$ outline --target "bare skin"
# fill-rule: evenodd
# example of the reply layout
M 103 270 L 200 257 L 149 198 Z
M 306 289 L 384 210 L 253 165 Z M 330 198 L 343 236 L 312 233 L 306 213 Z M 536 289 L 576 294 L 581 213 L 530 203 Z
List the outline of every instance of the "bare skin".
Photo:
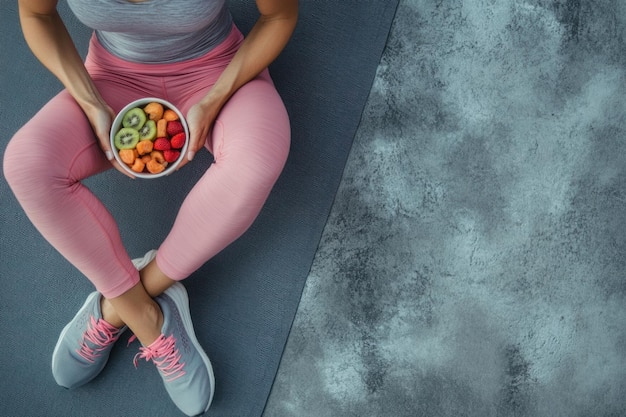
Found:
M 160 336 L 163 323 L 163 317 L 159 307 L 153 299 L 175 283 L 158 268 L 155 259 L 140 271 L 141 282 L 121 296 L 109 299 L 103 297 L 101 303 L 102 316 L 105 321 L 119 328 L 127 324 L 142 343 L 147 346 Z M 125 322 L 121 317 L 137 318 L 137 324 Z
M 41 63 L 55 75 L 80 106 L 90 122 L 100 147 L 115 168 L 129 177 L 114 159 L 109 142 L 109 134 L 114 116 L 112 108 L 105 102 L 87 71 L 65 26 L 56 9 L 58 0 L 18 0 L 20 21 L 25 39 L 31 50 Z M 190 144 L 189 151 L 179 168 L 193 159 L 195 153 L 203 147 L 210 129 L 222 107 L 241 86 L 254 78 L 272 62 L 285 47 L 296 25 L 298 14 L 298 0 L 255 0 L 260 16 L 230 63 L 215 84 L 199 102 L 192 106 L 186 116 L 190 131 Z M 118 327 L 126 324 L 144 346 L 148 346 L 160 336 L 163 320 L 162 312 L 153 298 L 175 283 L 159 269 L 153 261 L 140 272 L 141 282 L 120 296 L 104 300 L 101 305 L 104 320 Z

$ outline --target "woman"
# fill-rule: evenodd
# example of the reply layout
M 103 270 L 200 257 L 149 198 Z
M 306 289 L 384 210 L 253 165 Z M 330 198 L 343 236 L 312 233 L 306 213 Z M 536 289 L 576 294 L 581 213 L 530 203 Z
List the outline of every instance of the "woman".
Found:
M 5 153 L 4 170 L 8 183 L 31 221 L 47 240 L 95 285 L 96 290 L 62 332 L 53 353 L 52 370 L 57 383 L 70 389 L 91 381 L 105 366 L 114 343 L 128 327 L 142 343 L 136 358 L 154 361 L 172 401 L 189 416 L 207 411 L 211 403 L 214 385 L 210 361 L 198 343 L 191 323 L 186 292 L 180 282 L 247 230 L 257 216 L 284 165 L 289 149 L 290 131 L 287 113 L 266 69 L 285 47 L 296 25 L 298 9 L 297 0 L 255 0 L 261 16 L 245 39 L 234 24 L 223 0 L 67 0 L 76 17 L 94 30 L 84 64 L 56 9 L 57 0 L 19 0 L 19 14 L 24 37 L 35 56 L 61 81 L 65 89 L 47 103 L 11 140 Z M 80 181 L 113 167 L 123 172 L 114 160 L 108 137 L 115 113 L 135 99 L 149 96 L 168 99 L 186 115 L 190 133 L 190 148 L 181 166 L 192 160 L 196 152 L 206 146 L 215 159 L 184 200 L 170 233 L 159 248 L 132 262 L 122 243 L 116 222 L 101 202 Z M 40 163 L 54 155 L 54 164 Z

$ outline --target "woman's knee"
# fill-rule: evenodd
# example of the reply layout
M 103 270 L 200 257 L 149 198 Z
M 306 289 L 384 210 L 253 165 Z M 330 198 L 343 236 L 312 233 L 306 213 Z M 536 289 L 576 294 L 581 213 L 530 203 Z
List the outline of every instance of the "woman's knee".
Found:
M 3 168 L 5 177 L 14 192 L 18 193 L 22 190 L 30 192 L 35 189 L 45 192 L 63 185 L 69 185 L 107 168 L 106 159 L 102 156 L 88 121 L 80 109 L 69 95 L 61 93 L 47 104 L 12 137 L 5 151 Z
M 3 171 L 7 182 L 14 193 L 19 199 L 36 196 L 36 194 L 42 193 L 53 188 L 52 182 L 55 177 L 54 172 L 55 159 L 53 154 L 49 153 L 44 146 L 38 146 L 24 128 L 16 133 L 10 141 L 5 151 L 3 165 Z
M 12 187 L 17 186 L 25 180 L 41 171 L 42 159 L 38 154 L 38 147 L 32 142 L 27 134 L 24 134 L 24 127 L 13 136 L 5 150 L 3 165 L 4 174 L 7 181 Z

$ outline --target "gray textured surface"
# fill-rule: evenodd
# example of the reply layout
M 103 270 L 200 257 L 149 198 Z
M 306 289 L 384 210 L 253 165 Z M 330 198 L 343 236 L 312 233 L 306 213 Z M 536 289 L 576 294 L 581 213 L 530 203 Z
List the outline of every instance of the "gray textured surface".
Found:
M 307 275 L 310 269 L 381 55 L 398 0 L 368 2 L 302 1 L 300 20 L 292 41 L 272 67 L 273 77 L 290 113 L 293 139 L 289 160 L 260 216 L 245 234 L 186 280 L 196 336 L 212 360 L 217 382 L 214 400 L 208 415 L 224 417 L 258 417 L 265 406 Z M 39 235 L 18 205 L 4 178 L 0 178 L 0 281 L 3 285 L 0 299 L 0 416 L 23 417 L 173 416 L 179 415 L 154 367 L 144 363 L 135 370 L 132 364 L 139 344 L 117 343 L 103 373 L 86 386 L 68 392 L 55 384 L 50 371 L 50 357 L 61 330 L 94 287 Z M 112 169 L 85 182 L 118 219 L 124 244 L 132 257 L 140 256 L 162 242 L 188 189 L 203 172 L 209 161 L 208 153 L 199 153 L 197 158 L 176 175 L 151 181 L 130 181 Z M 17 23 L 17 2 L 5 2 L 0 12 L 0 91 L 0 165 L 7 141 L 61 86 L 29 51 Z M 257 15 L 253 0 L 228 0 L 236 20 L 247 32 Z M 65 2 L 58 3 L 80 50 L 84 53 L 91 32 L 72 17 Z M 338 108 L 327 106 L 332 101 Z
M 625 133 L 626 3 L 618 0 L 445 1 L 402 0 L 336 200 L 303 295 L 265 416 L 526 416 L 626 416 L 625 202 L 626 156 Z

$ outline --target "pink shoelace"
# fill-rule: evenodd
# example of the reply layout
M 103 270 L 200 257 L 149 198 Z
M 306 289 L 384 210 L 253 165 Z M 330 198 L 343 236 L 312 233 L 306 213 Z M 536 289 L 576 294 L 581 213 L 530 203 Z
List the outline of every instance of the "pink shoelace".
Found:
M 92 315 L 90 318 L 90 322 L 81 342 L 79 347 L 76 351 L 80 356 L 91 363 L 94 363 L 97 358 L 101 355 L 101 352 L 105 350 L 119 338 L 120 329 L 103 320 L 96 320 Z
M 162 335 L 148 347 L 140 347 L 138 352 L 134 358 L 134 364 L 136 368 L 138 359 L 152 360 L 160 371 L 164 376 L 167 382 L 173 381 L 185 375 L 184 367 L 185 363 L 180 363 L 181 355 L 175 345 L 175 339 L 171 334 L 168 338 Z

